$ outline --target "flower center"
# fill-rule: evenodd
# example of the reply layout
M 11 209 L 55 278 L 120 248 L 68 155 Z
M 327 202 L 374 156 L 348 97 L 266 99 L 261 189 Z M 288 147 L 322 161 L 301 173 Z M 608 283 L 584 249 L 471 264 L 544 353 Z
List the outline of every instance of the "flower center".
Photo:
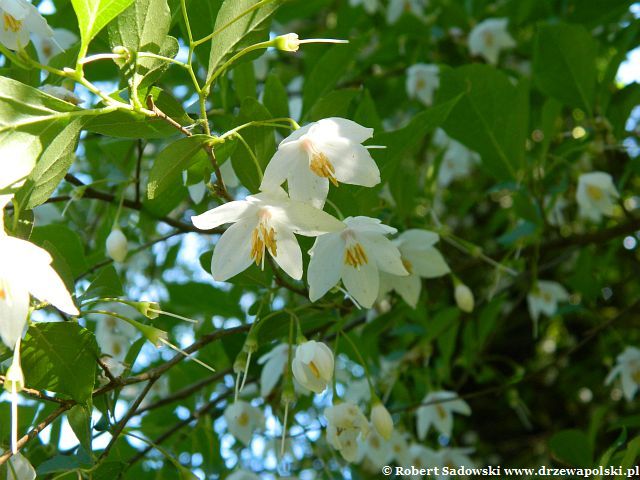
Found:
M 370 445 L 375 449 L 379 449 L 381 445 L 379 439 L 375 436 L 371 436 L 370 439 Z
M 4 25 L 4 31 L 11 31 L 15 33 L 21 30 L 23 22 L 15 18 L 7 13 L 4 13 L 3 17 Z
M 345 265 L 348 265 L 359 270 L 360 266 L 368 263 L 368 258 L 364 249 L 360 243 L 356 242 L 347 248 L 344 255 L 344 261 Z
M 413 272 L 413 268 L 412 263 L 405 259 L 403 257 L 402 260 L 401 259 L 403 265 L 409 274 L 412 274 Z
M 328 178 L 334 186 L 338 186 L 338 182 L 335 176 L 335 168 L 324 153 L 318 150 L 309 138 L 304 138 L 302 142 L 303 147 L 309 156 L 309 167 L 312 172 L 318 176 L 324 178 Z
M 238 417 L 237 421 L 240 426 L 244 427 L 248 425 L 249 421 L 249 417 L 248 413 L 243 411 Z
M 1 285 L 0 287 L 0 300 L 6 300 L 7 295 L 5 290 Z
M 485 32 L 483 36 L 484 36 L 484 41 L 486 46 L 489 47 L 493 46 L 494 42 L 494 35 L 491 33 L 493 32 Z
M 260 221 L 252 233 L 251 257 L 257 266 L 264 268 L 264 261 L 265 247 L 273 257 L 277 257 L 276 233 L 274 228 L 270 226 L 268 222 L 270 215 L 268 212 L 264 211 L 260 215 Z
M 308 364 L 312 373 L 316 378 L 320 378 L 320 374 L 319 370 L 313 361 L 312 361 Z
M 438 415 L 441 419 L 445 419 L 447 414 L 446 415 L 446 410 L 440 405 L 436 405 L 436 410 Z
M 588 197 L 595 201 L 601 201 L 604 195 L 602 189 L 594 185 L 587 185 L 586 190 Z
M 421 78 L 419 78 L 416 82 L 416 89 L 418 90 L 422 90 L 426 88 L 427 83 L 425 79 Z
M 634 370 L 631 376 L 634 381 L 636 384 L 640 384 L 640 369 L 635 369 L 637 370 Z

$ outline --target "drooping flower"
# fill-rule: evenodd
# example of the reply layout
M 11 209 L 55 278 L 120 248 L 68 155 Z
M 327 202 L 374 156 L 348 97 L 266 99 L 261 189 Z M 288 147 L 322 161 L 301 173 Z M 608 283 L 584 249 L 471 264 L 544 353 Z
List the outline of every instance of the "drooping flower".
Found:
M 377 402 L 373 407 L 371 413 L 371 422 L 378 434 L 387 441 L 391 439 L 394 429 L 393 421 L 389 412 L 381 402 Z
M 423 5 L 421 0 L 390 0 L 387 12 L 387 19 L 388 23 L 392 24 L 396 23 L 403 13 L 411 13 L 416 16 L 421 17 L 423 13 Z
M 350 6 L 355 7 L 362 5 L 368 14 L 372 14 L 376 12 L 379 7 L 379 0 L 349 0 Z
M 307 125 L 293 132 L 279 144 L 278 149 L 265 170 L 260 190 L 273 190 L 286 181 L 291 199 L 312 204 L 318 208 L 322 208 L 328 194 L 330 182 L 337 186 L 342 183 L 372 187 L 380 182 L 380 171 L 367 149 L 362 143 L 373 135 L 373 129 L 364 127 L 350 120 L 335 117 L 321 120 Z
M 432 106 L 434 93 L 440 85 L 439 72 L 438 65 L 418 63 L 412 66 L 407 69 L 406 89 L 409 98 L 418 98 L 425 106 Z
M 379 289 L 379 271 L 405 277 L 408 273 L 402 263 L 399 249 L 384 235 L 396 233 L 396 229 L 382 224 L 380 220 L 362 216 L 345 218 L 342 231 L 324 235 L 317 238 L 310 252 L 311 258 L 307 275 L 310 288 L 310 299 L 315 302 L 342 279 L 348 292 L 358 303 L 367 308 L 371 307 L 376 299 Z
M 610 385 L 616 377 L 620 377 L 620 381 L 625 398 L 630 401 L 634 398 L 640 386 L 640 349 L 629 345 L 622 353 L 617 356 L 617 363 L 605 379 L 605 385 Z
M 270 351 L 258 359 L 258 364 L 263 364 L 260 379 L 260 395 L 264 398 L 268 397 L 275 386 L 283 374 L 287 365 L 289 349 L 288 344 L 284 343 L 275 347 Z
M 407 441 L 407 434 L 396 429 L 395 428 L 390 441 L 393 458 L 399 465 L 404 465 L 406 460 L 407 460 L 409 447 Z
M 463 312 L 470 313 L 473 311 L 475 302 L 473 293 L 468 286 L 462 283 L 458 282 L 455 287 L 454 292 L 454 297 L 457 305 Z
M 447 136 L 443 129 L 437 129 L 433 138 L 433 144 L 444 151 L 438 173 L 438 184 L 442 186 L 447 186 L 453 181 L 459 178 L 463 178 L 469 175 L 473 166 L 480 161 L 480 155 L 469 149 L 461 143 Z
M 106 240 L 106 249 L 108 256 L 116 262 L 121 263 L 125 260 L 128 252 L 128 242 L 126 237 L 120 229 L 116 227 L 110 233 Z
M 467 467 L 472 468 L 476 466 L 475 462 L 468 455 L 474 452 L 472 448 L 451 448 L 447 447 L 441 449 L 436 452 L 436 465 L 442 468 L 447 467 L 450 469 L 455 469 L 461 467 Z M 443 480 L 451 477 L 448 475 L 440 474 L 437 478 Z
M 393 458 L 393 452 L 391 442 L 387 439 L 383 438 L 375 429 L 371 429 L 364 442 L 364 455 L 375 468 L 379 469 L 384 466 L 389 464 Z
M 17 452 L 10 457 L 8 461 L 7 472 L 7 480 L 36 480 L 36 471 L 27 458 L 19 452 Z
M 405 301 L 414 308 L 417 304 L 422 286 L 421 278 L 434 278 L 442 276 L 450 272 L 450 268 L 441 253 L 433 245 L 440 239 L 438 234 L 426 230 L 412 229 L 404 232 L 393 242 L 397 247 L 401 255 L 402 262 L 409 275 L 405 276 L 397 276 L 382 272 L 380 278 L 380 288 L 379 299 L 392 290 L 398 292 Z
M 265 420 L 261 411 L 257 408 L 242 400 L 238 400 L 226 407 L 224 415 L 228 430 L 232 435 L 246 446 L 249 446 L 254 432 L 259 428 L 263 428 Z
M 215 248 L 212 260 L 212 273 L 215 280 L 224 281 L 243 271 L 253 263 L 263 268 L 267 251 L 282 269 L 294 279 L 300 279 L 302 275 L 302 254 L 294 233 L 311 237 L 338 230 L 343 227 L 342 223 L 330 215 L 307 204 L 289 199 L 282 189 L 249 196 L 244 200 L 230 202 L 192 218 L 193 224 L 198 228 L 206 230 L 227 223 L 235 223 L 222 234 Z
M 417 434 L 420 439 L 424 440 L 431 426 L 447 437 L 451 437 L 453 426 L 453 413 L 466 415 L 470 415 L 471 411 L 469 405 L 463 400 L 458 398 L 458 396 L 455 392 L 445 391 L 430 392 L 423 400 L 424 405 L 419 408 L 416 413 L 417 425 Z
M 69 48 L 78 41 L 77 35 L 70 31 L 62 28 L 53 29 L 53 36 L 37 36 L 33 41 L 34 46 L 38 54 L 41 64 L 48 64 L 52 57 Z
M 508 19 L 504 18 L 489 18 L 477 24 L 470 33 L 469 38 L 469 46 L 471 55 L 480 55 L 488 62 L 493 65 L 497 64 L 500 52 L 503 50 L 515 47 L 516 43 L 508 31 Z
M 50 38 L 53 37 L 53 31 L 48 25 L 46 21 L 38 11 L 37 8 L 26 0 L 0 0 L 0 42 L 6 47 L 11 50 L 18 50 L 27 46 L 30 40 L 30 36 L 32 33 L 40 37 Z
M 297 346 L 292 364 L 292 369 L 295 379 L 305 388 L 319 394 L 323 392 L 333 377 L 334 365 L 334 357 L 330 348 L 324 343 L 311 340 Z
M 46 84 L 38 88 L 41 91 L 59 99 L 65 101 L 74 105 L 78 105 L 84 101 L 79 97 L 72 91 L 66 88 L 61 86 L 57 86 L 49 84 Z
M 432 468 L 435 466 L 439 466 L 439 458 L 436 452 L 431 449 L 419 444 L 413 443 L 409 447 L 398 459 L 398 463 L 404 467 L 407 468 L 415 467 L 416 475 L 410 475 L 406 478 L 413 480 L 420 480 L 424 478 L 424 475 L 419 474 L 421 469 Z
M 559 302 L 564 302 L 569 299 L 569 295 L 565 288 L 559 282 L 539 280 L 535 289 L 530 292 L 527 296 L 528 308 L 532 318 L 536 323 L 541 313 L 547 316 L 554 316 Z
M 349 462 L 354 462 L 358 456 L 358 438 L 365 439 L 369 432 L 369 425 L 367 419 L 356 405 L 349 403 L 341 403 L 327 408 L 323 411 L 327 421 L 327 440 L 333 447 L 339 451 L 343 458 Z
M 615 204 L 614 200 L 618 198 L 619 194 L 613 182 L 611 175 L 604 172 L 597 171 L 580 175 L 576 195 L 580 215 L 595 222 L 599 222 L 603 216 L 612 216 Z

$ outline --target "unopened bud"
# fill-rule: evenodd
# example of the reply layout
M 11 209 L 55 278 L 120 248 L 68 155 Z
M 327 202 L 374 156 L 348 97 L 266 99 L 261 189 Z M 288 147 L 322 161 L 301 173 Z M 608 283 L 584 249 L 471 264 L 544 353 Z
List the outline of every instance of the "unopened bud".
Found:
M 123 60 L 124 59 L 125 63 L 127 63 L 131 60 L 132 56 L 132 55 L 129 49 L 123 46 L 117 46 L 112 49 L 112 53 L 118 55 L 122 56 Z
M 454 295 L 457 306 L 463 311 L 467 313 L 471 313 L 474 308 L 474 297 L 472 292 L 469 287 L 462 283 L 460 283 L 455 286 Z
M 119 263 L 122 263 L 126 258 L 128 250 L 128 242 L 126 237 L 119 228 L 114 228 L 106 239 L 106 251 L 110 258 Z
M 300 43 L 298 34 L 294 33 L 290 33 L 278 36 L 275 40 L 275 45 L 278 50 L 293 52 L 298 51 Z
M 8 392 L 13 393 L 18 393 L 23 390 L 25 381 L 24 376 L 19 359 L 15 356 L 11 365 L 8 369 L 6 375 L 4 383 L 4 387 Z
M 381 402 L 377 402 L 373 407 L 371 411 L 371 422 L 378 433 L 384 440 L 390 440 L 394 428 L 393 421 L 389 412 Z

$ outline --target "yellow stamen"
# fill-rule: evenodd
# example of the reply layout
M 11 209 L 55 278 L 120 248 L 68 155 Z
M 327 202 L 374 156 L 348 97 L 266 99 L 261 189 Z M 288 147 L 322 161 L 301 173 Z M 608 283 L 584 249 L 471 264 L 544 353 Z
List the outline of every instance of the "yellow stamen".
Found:
M 320 373 L 319 370 L 313 361 L 309 363 L 309 367 L 315 377 L 318 378 L 320 377 Z
M 4 26 L 4 31 L 11 31 L 15 33 L 21 30 L 23 22 L 19 20 L 5 12 L 3 16 Z
M 416 90 L 422 90 L 427 86 L 426 82 L 423 78 L 419 78 L 416 82 Z
M 413 267 L 411 263 L 407 260 L 403 258 L 402 261 L 402 263 L 405 268 L 409 274 L 412 274 L 413 272 Z
M 594 185 L 587 185 L 586 190 L 587 195 L 593 200 L 596 201 L 600 201 L 603 197 L 604 195 L 602 189 Z
M 314 173 L 319 177 L 328 178 L 334 186 L 338 187 L 338 182 L 335 176 L 335 169 L 331 163 L 328 158 L 324 153 L 318 152 L 312 156 L 310 163 L 310 170 Z
M 270 215 L 268 211 L 263 211 L 260 215 L 261 219 L 259 224 L 255 228 L 252 233 L 251 257 L 259 268 L 264 268 L 264 261 L 265 247 L 273 257 L 277 256 L 277 242 L 275 229 L 269 226 L 268 221 Z
M 4 288 L 0 287 L 0 300 L 6 300 L 6 296 L 7 298 L 6 292 Z
M 368 258 L 365 251 L 360 243 L 356 243 L 346 249 L 344 257 L 344 263 L 357 269 L 361 266 L 368 263 Z
M 242 426 L 243 427 L 248 425 L 249 421 L 249 414 L 248 416 L 247 412 L 243 411 L 239 416 L 237 422 L 238 420 L 238 425 Z
M 494 42 L 494 36 L 492 32 L 487 32 L 484 32 L 484 37 L 485 45 L 489 47 L 493 46 Z
M 446 410 L 440 405 L 436 405 L 436 409 L 438 416 L 442 419 L 446 418 Z

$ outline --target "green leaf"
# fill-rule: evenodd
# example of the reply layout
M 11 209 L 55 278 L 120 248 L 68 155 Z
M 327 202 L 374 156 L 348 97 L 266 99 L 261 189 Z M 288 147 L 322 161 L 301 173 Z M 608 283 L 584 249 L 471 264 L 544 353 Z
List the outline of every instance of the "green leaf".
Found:
M 264 105 L 274 118 L 278 118 L 289 117 L 289 97 L 286 90 L 278 76 L 274 74 L 269 74 L 266 79 L 265 83 L 263 101 Z
M 538 30 L 535 41 L 533 61 L 533 76 L 536 84 L 544 93 L 555 98 L 569 106 L 582 108 L 591 116 L 594 99 L 597 73 L 595 63 L 597 52 L 597 45 L 591 34 L 582 25 L 571 25 L 558 24 L 554 25 L 541 25 Z
M 249 62 L 240 63 L 240 64 L 233 69 L 233 84 L 239 101 L 242 102 L 247 97 L 257 98 L 257 86 L 253 64 Z
M 70 0 L 77 15 L 82 45 L 85 49 L 93 38 L 112 20 L 132 4 L 133 0 Z
M 515 178 L 518 171 L 523 166 L 529 114 L 528 85 L 522 80 L 516 87 L 504 73 L 488 65 L 470 65 L 442 72 L 438 97 L 438 103 L 450 100 L 462 94 L 462 98 L 457 103 L 442 126 L 449 135 L 481 155 L 483 167 L 498 180 L 510 180 Z
M 96 360 L 98 356 L 98 347 L 92 333 L 88 330 L 73 322 L 54 322 L 52 323 L 40 323 L 31 325 L 22 344 L 22 364 L 25 375 L 26 385 L 41 390 L 47 390 L 69 396 L 81 404 L 90 400 L 94 385 L 95 378 Z
M 282 1 L 276 0 L 257 2 L 253 0 L 225 0 L 218 13 L 213 32 L 220 32 L 213 36 L 208 69 L 207 79 L 209 80 L 219 67 L 235 53 L 243 48 L 268 39 L 270 23 L 270 18 Z M 262 4 L 256 8 L 258 3 Z
M 96 278 L 91 283 L 81 298 L 83 302 L 90 299 L 116 297 L 123 295 L 123 286 L 117 273 L 111 264 L 100 270 L 100 271 Z
M 149 173 L 149 179 L 147 187 L 148 198 L 152 199 L 161 194 L 170 186 L 175 182 L 177 178 L 181 179 L 182 171 L 187 169 L 198 161 L 198 155 L 202 156 L 207 154 L 203 151 L 203 145 L 212 139 L 206 135 L 195 135 L 183 138 L 172 143 L 159 153 Z
M 34 228 L 30 241 L 40 246 L 44 246 L 45 241 L 52 244 L 61 255 L 70 269 L 73 276 L 77 277 L 86 270 L 88 266 L 86 261 L 83 243 L 78 233 L 63 225 L 53 224 Z M 54 265 L 56 260 L 54 256 Z
M 567 464 L 578 467 L 588 467 L 591 465 L 593 456 L 593 448 L 588 439 L 585 433 L 579 430 L 572 429 L 558 432 L 552 436 L 549 442 L 549 447 L 553 455 L 559 460 Z
M 80 442 L 81 445 L 86 451 L 91 452 L 91 445 L 92 441 L 91 430 L 91 410 L 85 405 L 75 405 L 67 414 L 67 418 L 74 433 Z
M 321 98 L 317 100 L 307 115 L 308 120 L 313 121 L 317 121 L 324 118 L 333 117 L 347 117 L 352 102 L 360 94 L 360 90 L 355 88 L 342 89 L 331 91 Z

